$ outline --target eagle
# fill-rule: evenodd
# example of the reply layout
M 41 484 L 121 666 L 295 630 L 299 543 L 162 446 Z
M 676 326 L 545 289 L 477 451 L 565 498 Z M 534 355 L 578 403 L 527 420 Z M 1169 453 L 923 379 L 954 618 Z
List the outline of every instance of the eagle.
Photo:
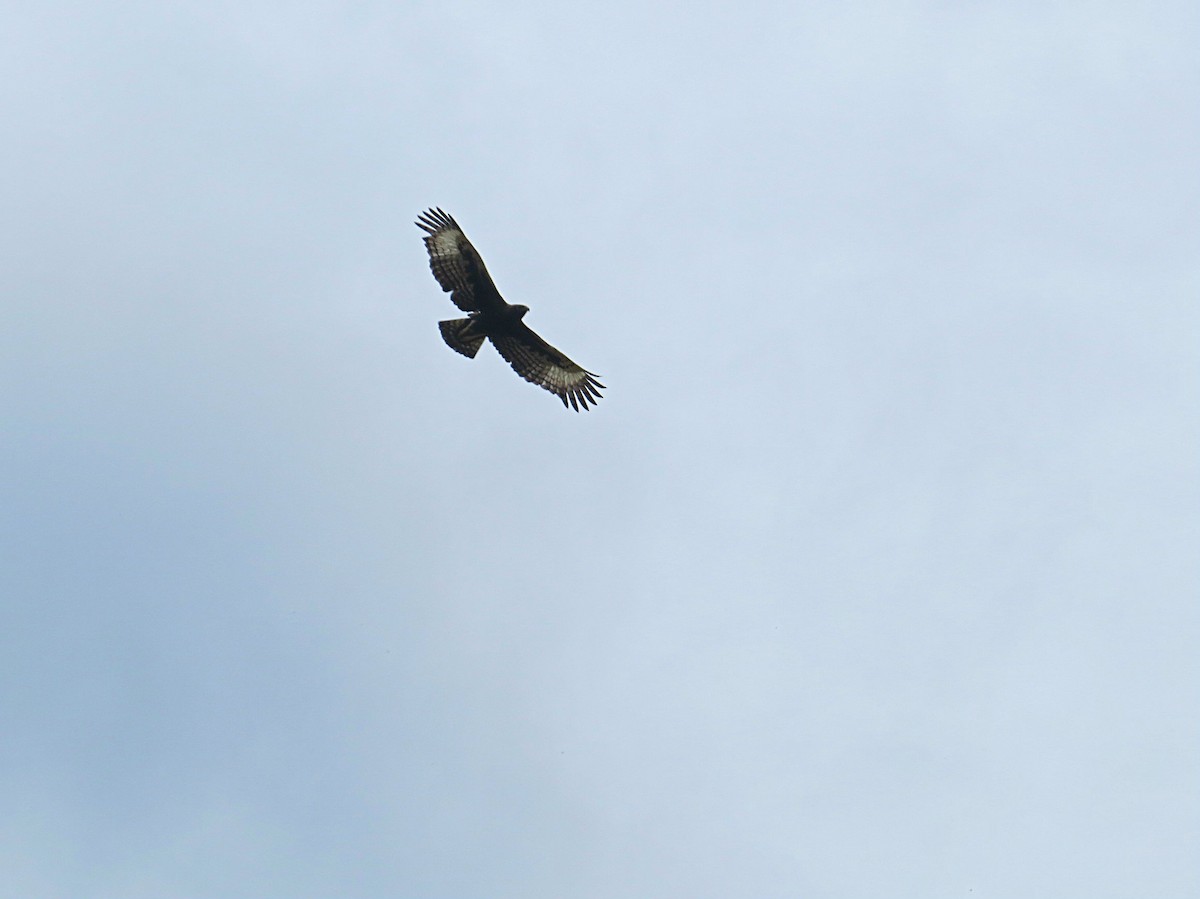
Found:
M 430 258 L 430 267 L 436 280 L 458 308 L 468 313 L 468 317 L 438 322 L 442 337 L 450 348 L 469 358 L 474 358 L 485 339 L 490 340 L 498 352 L 522 378 L 558 396 L 564 405 L 579 411 L 598 401 L 603 387 L 594 373 L 585 370 L 530 329 L 522 320 L 529 310 L 527 306 L 507 303 L 497 290 L 480 256 L 455 220 L 438 207 L 419 214 L 416 225 L 427 233 L 423 239 Z

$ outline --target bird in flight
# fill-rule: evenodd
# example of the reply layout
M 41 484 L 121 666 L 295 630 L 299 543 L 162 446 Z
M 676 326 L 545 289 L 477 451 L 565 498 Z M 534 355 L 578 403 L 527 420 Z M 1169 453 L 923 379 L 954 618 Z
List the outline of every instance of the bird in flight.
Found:
M 500 354 L 521 377 L 558 396 L 565 406 L 586 410 L 600 399 L 602 385 L 595 374 L 587 371 L 545 341 L 521 321 L 529 310 L 527 306 L 507 303 L 498 292 L 480 256 L 454 219 L 439 208 L 433 208 L 419 215 L 416 225 L 427 234 L 423 239 L 430 257 L 430 267 L 435 278 L 457 307 L 468 314 L 467 318 L 439 321 L 442 338 L 450 348 L 469 358 L 474 358 L 485 339 L 489 339 Z

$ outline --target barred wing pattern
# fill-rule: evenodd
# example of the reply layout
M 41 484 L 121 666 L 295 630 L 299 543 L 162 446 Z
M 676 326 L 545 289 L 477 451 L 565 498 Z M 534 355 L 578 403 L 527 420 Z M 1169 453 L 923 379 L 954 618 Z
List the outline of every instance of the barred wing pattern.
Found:
M 546 342 L 530 329 L 524 325 L 514 334 L 491 335 L 490 339 L 500 354 L 522 378 L 557 395 L 565 406 L 570 405 L 575 411 L 588 410 L 589 403 L 595 404 L 601 396 L 598 390 L 604 387 L 594 374 L 585 370 Z
M 429 254 L 431 271 L 444 291 L 450 292 L 452 302 L 464 312 L 489 311 L 502 303 L 497 290 L 480 256 L 453 218 L 437 207 L 419 214 L 416 225 L 428 234 L 423 239 Z
M 579 411 L 597 403 L 604 388 L 595 374 L 585 370 L 545 341 L 521 321 L 529 307 L 508 304 L 499 294 L 480 256 L 453 218 L 439 208 L 432 208 L 418 215 L 417 225 L 427 234 L 423 239 L 430 258 L 430 268 L 439 284 L 458 308 L 469 314 L 467 318 L 438 322 L 444 341 L 455 351 L 470 358 L 475 356 L 485 338 L 491 341 L 501 355 L 522 378 L 558 396 L 564 405 Z

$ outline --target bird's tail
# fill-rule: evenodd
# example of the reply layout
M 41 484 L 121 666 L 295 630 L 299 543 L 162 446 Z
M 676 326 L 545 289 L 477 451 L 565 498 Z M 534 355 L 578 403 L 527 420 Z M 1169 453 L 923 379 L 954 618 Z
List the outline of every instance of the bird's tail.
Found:
M 460 319 L 440 321 L 439 326 L 442 336 L 447 345 L 457 352 L 469 358 L 474 358 L 482 344 L 486 336 L 471 317 Z

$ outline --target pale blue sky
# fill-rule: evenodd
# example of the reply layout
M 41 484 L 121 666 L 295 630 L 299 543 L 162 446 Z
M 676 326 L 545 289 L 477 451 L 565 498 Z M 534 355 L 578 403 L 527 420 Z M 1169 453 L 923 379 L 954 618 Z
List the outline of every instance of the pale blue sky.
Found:
M 47 3 L 0 10 L 0 402 L 0 897 L 214 897 L 972 897 L 1182 897 L 1200 894 L 1200 664 L 1200 216 L 1200 13 L 1194 3 L 834 4 L 242 3 Z M 458 218 L 508 299 L 531 306 L 527 322 L 609 385 L 597 409 L 578 415 L 515 376 L 489 347 L 469 362 L 442 345 L 435 322 L 457 314 L 431 278 L 414 216 L 433 204 Z

